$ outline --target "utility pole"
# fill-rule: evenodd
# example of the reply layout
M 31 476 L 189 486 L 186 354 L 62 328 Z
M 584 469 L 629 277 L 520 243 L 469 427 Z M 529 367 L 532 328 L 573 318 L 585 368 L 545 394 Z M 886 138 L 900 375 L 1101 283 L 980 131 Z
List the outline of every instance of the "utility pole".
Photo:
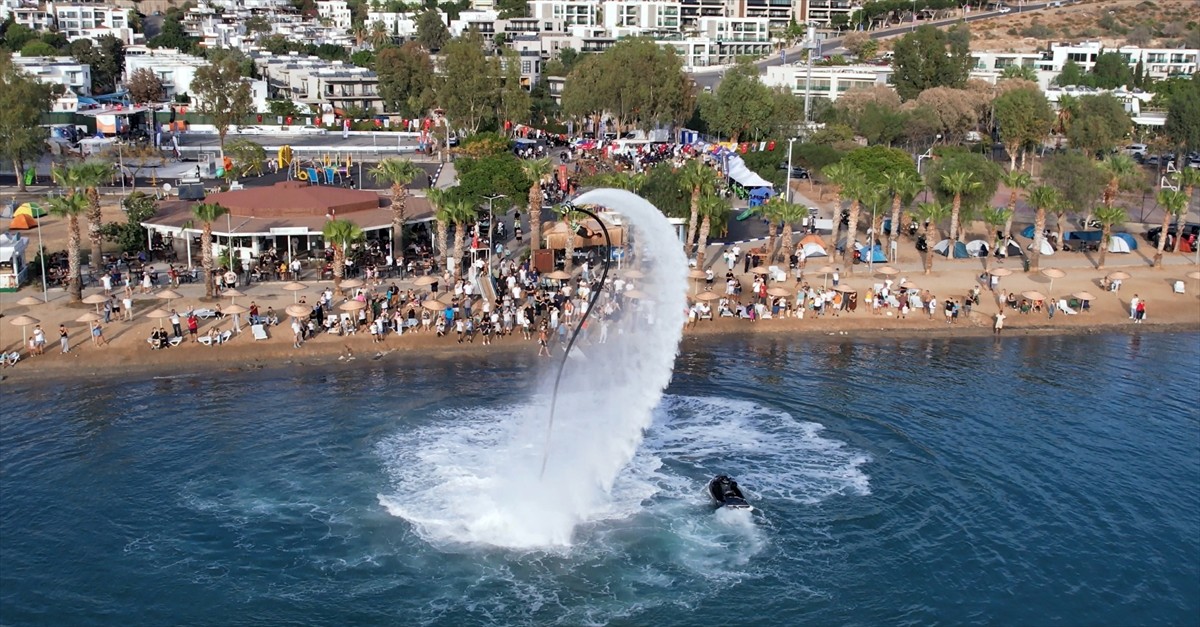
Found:
M 807 51 L 807 63 L 805 87 L 804 115 L 806 134 L 811 118 L 811 107 L 812 95 L 811 91 L 813 59 L 814 52 L 818 50 L 818 45 L 816 41 L 816 26 L 810 23 L 807 28 L 805 47 Z
M 492 194 L 482 197 L 488 200 L 489 225 L 488 230 L 488 265 L 490 273 L 492 262 L 492 252 L 494 248 L 493 236 L 495 215 L 493 211 L 493 200 L 507 197 L 502 194 Z

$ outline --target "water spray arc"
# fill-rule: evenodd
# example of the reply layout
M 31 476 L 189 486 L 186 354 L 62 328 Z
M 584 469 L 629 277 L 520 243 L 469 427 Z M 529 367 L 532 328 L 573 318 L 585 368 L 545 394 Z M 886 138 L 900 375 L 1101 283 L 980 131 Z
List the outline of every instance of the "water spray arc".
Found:
M 538 480 L 544 479 L 546 467 L 548 461 L 559 388 L 564 370 L 571 351 L 588 318 L 595 307 L 604 288 L 611 264 L 611 238 L 607 227 L 597 214 L 587 209 L 564 203 L 563 210 L 568 217 L 571 212 L 582 213 L 596 221 L 604 235 L 606 253 L 599 283 L 600 288 L 593 291 L 586 307 L 568 342 L 558 366 L 552 390 L 543 454 Z M 568 229 L 568 237 L 574 237 L 578 231 Z M 586 232 L 586 227 L 579 227 L 582 231 Z

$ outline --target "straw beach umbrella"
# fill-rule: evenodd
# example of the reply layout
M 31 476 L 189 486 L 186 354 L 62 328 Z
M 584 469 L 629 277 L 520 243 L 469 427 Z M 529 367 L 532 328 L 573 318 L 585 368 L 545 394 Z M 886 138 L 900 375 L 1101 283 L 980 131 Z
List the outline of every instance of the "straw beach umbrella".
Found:
M 423 307 L 432 311 L 441 311 L 447 309 L 449 306 L 445 303 L 434 299 L 423 301 L 422 305 Z
M 297 304 L 290 305 L 285 308 L 285 312 L 290 316 L 296 318 L 302 318 L 306 319 L 311 315 L 312 311 L 307 305 L 301 305 L 297 303 Z
M 75 319 L 76 322 L 88 323 L 99 322 L 102 318 L 100 315 L 92 312 L 87 312 Z
M 27 326 L 40 323 L 40 320 L 26 315 L 19 315 L 10 320 L 10 324 L 21 327 L 22 331 L 22 347 L 28 347 Z
M 624 272 L 624 277 L 631 279 L 641 279 L 645 277 L 644 272 L 634 269 L 629 269 Z
M 1129 273 L 1122 271 L 1117 271 L 1110 273 L 1106 276 L 1110 281 L 1117 280 L 1126 280 L 1131 278 L 1131 275 Z
M 719 299 L 721 296 L 714 292 L 710 291 L 706 291 L 698 294 L 694 296 L 695 300 L 702 301 L 710 301 Z
M 1066 277 L 1066 274 L 1063 270 L 1055 268 L 1047 268 L 1040 271 L 1042 275 L 1050 279 L 1050 285 L 1049 292 L 1053 294 L 1053 284 L 1055 279 Z
M 1096 298 L 1090 292 L 1084 291 L 1079 291 L 1071 294 L 1072 297 L 1077 299 L 1081 301 L 1080 308 L 1081 311 L 1084 310 L 1084 304 Z
M 16 304 L 22 306 L 35 306 L 40 305 L 46 303 L 44 301 L 35 297 L 28 296 L 18 300 Z
M 163 324 L 162 320 L 171 316 L 171 313 L 161 308 L 156 308 L 148 312 L 144 315 L 149 318 L 158 320 L 159 328 L 163 329 Z
M 222 296 L 231 297 L 231 304 L 236 304 L 236 298 L 244 296 L 246 295 L 235 288 L 231 288 L 226 290 L 222 294 Z
M 827 265 L 823 266 L 816 271 L 818 274 L 823 276 L 823 290 L 827 288 L 828 278 L 831 275 L 836 271 L 832 266 Z
M 791 295 L 791 290 L 783 287 L 774 287 L 767 290 L 767 294 L 774 297 L 785 297 Z
M 557 270 L 546 274 L 544 277 L 553 280 L 562 281 L 569 280 L 572 275 L 565 271 L 561 270 Z
M 636 299 L 645 299 L 648 295 L 644 292 L 640 290 L 635 289 L 633 290 L 628 290 L 624 292 L 625 296 L 629 298 Z
M 240 333 L 240 315 L 249 312 L 248 308 L 236 304 L 233 304 L 224 310 L 225 313 L 234 315 L 235 332 Z
M 750 269 L 751 273 L 758 275 L 765 275 L 769 274 L 769 270 L 764 266 L 756 266 Z
M 358 300 L 348 300 L 339 304 L 337 308 L 342 311 L 353 312 L 362 310 L 367 307 L 366 303 Z
M 364 285 L 363 281 L 359 279 L 349 279 L 341 282 L 341 288 L 345 288 L 352 289 L 360 287 Z
M 293 281 L 285 284 L 280 288 L 286 291 L 289 291 L 293 293 L 293 304 L 298 304 L 298 293 L 308 287 L 306 285 L 298 282 Z
M 93 294 L 82 299 L 82 303 L 96 305 L 96 312 L 99 313 L 100 305 L 108 301 L 108 297 L 98 294 Z
M 1022 292 L 1022 296 L 1030 300 L 1035 301 L 1046 301 L 1046 296 L 1040 292 L 1031 290 L 1029 291 Z

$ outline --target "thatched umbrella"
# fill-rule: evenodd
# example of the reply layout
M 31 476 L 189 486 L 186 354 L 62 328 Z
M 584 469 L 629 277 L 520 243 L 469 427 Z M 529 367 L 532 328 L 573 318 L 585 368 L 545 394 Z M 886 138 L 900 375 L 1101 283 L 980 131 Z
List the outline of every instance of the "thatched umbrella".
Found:
M 82 299 L 83 304 L 92 304 L 96 305 L 96 312 L 99 313 L 100 309 L 100 305 L 108 301 L 108 297 L 98 294 L 92 294 Z
M 298 304 L 298 292 L 307 288 L 307 285 L 293 281 L 283 285 L 281 289 L 288 291 L 293 292 L 294 304 Z
M 27 326 L 40 323 L 40 320 L 26 315 L 20 315 L 10 319 L 10 324 L 22 327 L 22 347 L 28 347 Z
M 290 316 L 297 318 L 302 318 L 306 319 L 311 315 L 312 311 L 307 305 L 294 304 L 286 307 L 285 312 Z
M 161 308 L 156 308 L 146 313 L 145 316 L 152 319 L 157 319 L 159 322 L 159 328 L 163 329 L 163 324 L 162 320 L 171 316 L 171 313 Z
M 1050 279 L 1050 285 L 1049 292 L 1053 294 L 1053 284 L 1055 279 L 1066 277 L 1066 274 L 1063 270 L 1055 268 L 1048 268 L 1041 270 L 1041 274 Z

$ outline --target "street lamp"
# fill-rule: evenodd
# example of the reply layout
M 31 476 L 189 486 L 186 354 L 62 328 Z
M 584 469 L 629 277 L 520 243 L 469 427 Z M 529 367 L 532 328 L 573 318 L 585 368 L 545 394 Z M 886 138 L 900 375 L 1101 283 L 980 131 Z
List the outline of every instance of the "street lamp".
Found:
M 488 200 L 489 227 L 488 228 L 488 265 L 490 273 L 492 258 L 492 251 L 494 247 L 493 237 L 495 216 L 493 212 L 493 201 L 500 198 L 507 198 L 502 194 L 492 194 L 483 196 L 484 199 Z
M 792 147 L 797 138 L 793 137 L 788 139 L 788 150 L 787 169 L 785 192 L 785 201 L 791 203 L 791 190 L 790 186 L 792 175 L 792 156 L 793 152 Z

